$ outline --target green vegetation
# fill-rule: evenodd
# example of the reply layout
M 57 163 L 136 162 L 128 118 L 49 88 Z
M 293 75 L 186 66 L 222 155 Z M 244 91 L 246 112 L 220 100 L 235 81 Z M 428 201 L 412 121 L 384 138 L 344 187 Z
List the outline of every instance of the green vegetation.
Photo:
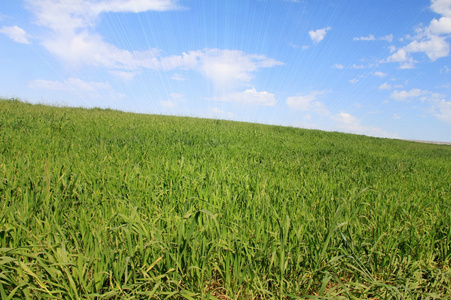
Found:
M 328 298 L 335 299 L 410 299 L 451 297 L 451 147 L 282 127 L 203 119 L 131 114 L 111 110 L 52 107 L 28 104 L 15 100 L 1 100 L 0 109 L 0 299 L 15 299 L 264 299 Z

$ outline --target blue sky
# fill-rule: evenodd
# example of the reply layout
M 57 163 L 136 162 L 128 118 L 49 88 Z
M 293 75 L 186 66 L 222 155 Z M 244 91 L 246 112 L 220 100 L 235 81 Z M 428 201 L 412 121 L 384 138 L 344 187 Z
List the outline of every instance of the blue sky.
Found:
M 16 97 L 29 102 L 73 106 L 110 108 L 133 112 L 215 118 L 354 133 L 382 137 L 451 142 L 451 0 L 411 1 L 380 0 L 376 1 L 274 0 L 31 0 L 18 1 L 6 0 L 0 6 L 0 97 Z

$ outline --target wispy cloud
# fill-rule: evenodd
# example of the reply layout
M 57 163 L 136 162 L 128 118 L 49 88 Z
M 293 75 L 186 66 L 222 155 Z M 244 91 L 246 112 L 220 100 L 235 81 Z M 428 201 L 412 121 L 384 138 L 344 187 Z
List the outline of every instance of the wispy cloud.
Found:
M 344 65 L 340 64 L 336 64 L 332 66 L 332 68 L 339 69 L 344 69 Z
M 364 69 L 367 67 L 365 65 L 359 64 L 361 65 L 354 64 L 350 67 L 353 69 Z
M 387 83 L 382 83 L 384 84 L 379 85 L 378 89 L 381 90 L 388 90 L 392 89 L 392 85 Z
M 233 102 L 238 103 L 255 105 L 264 106 L 274 106 L 276 103 L 275 95 L 266 91 L 258 92 L 255 88 L 251 88 L 246 90 L 242 92 L 237 92 L 228 94 L 221 96 L 214 97 L 210 100 L 216 101 Z
M 445 101 L 445 99 L 440 99 L 442 100 L 438 100 L 433 103 L 434 115 L 438 118 L 446 122 L 451 124 L 451 101 Z
M 391 34 L 385 36 L 379 37 L 375 37 L 375 36 L 371 34 L 367 36 L 358 37 L 354 37 L 353 40 L 356 41 L 378 41 L 376 40 L 391 42 L 393 41 L 393 35 Z
M 314 30 L 312 30 L 308 32 L 311 39 L 314 43 L 318 43 L 323 40 L 327 33 L 329 31 L 333 28 L 331 27 L 327 27 L 325 28 Z
M 354 37 L 353 40 L 356 41 L 371 41 L 376 40 L 375 36 L 371 34 L 369 36 L 365 37 Z
M 2 33 L 6 35 L 14 41 L 18 43 L 29 44 L 30 44 L 29 35 L 21 28 L 17 26 L 13 26 L 9 27 L 5 26 L 0 29 L 0 33 Z
M 374 73 L 373 71 L 373 75 L 378 77 L 382 77 L 380 78 L 387 76 L 387 74 L 379 71 L 375 71 Z
M 379 38 L 379 40 L 387 41 L 388 42 L 392 42 L 394 37 L 392 36 L 394 35 L 390 34 Z
M 446 101 L 445 95 L 426 90 L 416 89 L 412 89 L 408 91 L 395 91 L 391 93 L 390 97 L 391 99 L 403 101 L 416 99 L 430 104 L 430 107 L 427 113 L 432 113 L 436 117 L 441 120 L 446 122 L 451 123 L 451 101 Z
M 387 132 L 380 128 L 372 126 L 366 126 L 362 124 L 360 119 L 346 112 L 342 112 L 333 116 L 331 120 L 335 121 L 336 125 L 340 130 L 351 133 L 358 134 L 363 134 L 373 136 L 393 138 L 398 138 L 397 134 Z
M 397 90 L 392 92 L 390 96 L 391 99 L 398 100 L 406 100 L 412 98 L 417 98 L 421 96 L 427 95 L 429 92 L 426 90 L 417 89 L 413 89 L 409 91 L 402 90 L 404 91 L 399 91 Z
M 302 111 L 314 111 L 318 113 L 325 114 L 329 114 L 328 110 L 324 103 L 317 100 L 317 98 L 325 93 L 325 91 L 313 91 L 306 95 L 299 95 L 287 98 L 286 103 L 290 108 Z

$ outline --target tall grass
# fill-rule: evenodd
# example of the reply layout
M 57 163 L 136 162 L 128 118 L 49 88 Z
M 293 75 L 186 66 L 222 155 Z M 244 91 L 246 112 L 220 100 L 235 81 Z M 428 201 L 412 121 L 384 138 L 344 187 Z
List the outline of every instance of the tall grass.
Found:
M 131 114 L 110 110 L 48 107 L 28 104 L 15 100 L 2 100 L 0 106 L 0 299 L 253 299 L 340 298 L 407 299 L 450 297 L 451 213 L 451 147 L 309 130 L 214 120 Z

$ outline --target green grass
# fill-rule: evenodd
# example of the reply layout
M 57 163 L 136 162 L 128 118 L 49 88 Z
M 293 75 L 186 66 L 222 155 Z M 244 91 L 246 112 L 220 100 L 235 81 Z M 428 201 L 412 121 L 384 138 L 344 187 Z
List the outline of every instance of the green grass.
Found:
M 1 100 L 0 109 L 0 299 L 276 299 L 430 299 L 451 297 L 451 147 L 310 130 L 215 120 L 132 114 L 110 110 L 52 107 L 28 104 L 15 100 Z

